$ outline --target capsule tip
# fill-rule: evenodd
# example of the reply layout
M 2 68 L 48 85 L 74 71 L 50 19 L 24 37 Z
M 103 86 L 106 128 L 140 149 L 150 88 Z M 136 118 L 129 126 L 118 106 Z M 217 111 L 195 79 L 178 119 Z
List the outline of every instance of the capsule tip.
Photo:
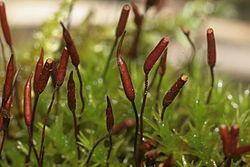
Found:
M 188 80 L 188 76 L 186 75 L 182 75 L 181 78 L 181 80 L 186 81 Z

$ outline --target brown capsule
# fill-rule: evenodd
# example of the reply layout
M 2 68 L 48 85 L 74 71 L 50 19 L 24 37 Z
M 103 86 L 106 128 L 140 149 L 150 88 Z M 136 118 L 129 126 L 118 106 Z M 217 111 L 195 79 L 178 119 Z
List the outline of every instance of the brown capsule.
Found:
M 69 56 L 66 46 L 63 50 L 59 64 L 58 69 L 57 67 L 56 83 L 57 86 L 61 86 L 62 85 L 65 78 L 67 67 Z
M 226 157 L 230 155 L 230 146 L 231 148 L 230 143 L 230 138 L 231 138 L 227 127 L 225 125 L 221 125 L 219 128 L 219 131 L 220 135 L 223 145 L 223 150 L 224 154 Z
M 216 46 L 214 32 L 212 28 L 208 28 L 207 33 L 207 52 L 208 64 L 212 69 L 215 66 L 216 62 Z
M 236 151 L 237 146 L 238 142 L 239 130 L 239 126 L 237 125 L 235 125 L 231 127 L 230 136 L 231 136 L 230 151 L 232 153 Z
M 135 94 L 133 86 L 130 75 L 128 71 L 126 63 L 123 59 L 121 55 L 118 55 L 117 57 L 117 61 L 120 73 L 121 80 L 123 85 L 124 91 L 127 97 L 131 102 L 134 101 L 135 97 Z
M 134 14 L 134 21 L 135 25 L 139 28 L 142 26 L 143 20 L 143 15 L 141 14 L 140 13 L 138 8 L 134 1 L 134 0 L 129 1 L 131 2 L 132 9 Z
M 11 55 L 9 62 L 7 66 L 6 75 L 3 91 L 3 99 L 2 104 L 6 104 L 5 103 L 9 98 L 11 95 L 13 84 L 15 74 L 14 61 L 14 57 L 15 56 Z
M 41 75 L 39 80 L 37 84 L 37 93 L 40 94 L 43 92 L 46 86 L 50 76 L 51 70 L 52 72 L 53 59 L 49 58 L 48 58 L 45 63 L 43 67 Z
M 69 32 L 65 27 L 61 21 L 60 23 L 63 29 L 63 37 L 66 44 L 66 46 L 68 50 L 68 52 L 71 58 L 72 63 L 76 68 L 79 65 L 80 61 L 79 55 L 73 40 L 72 39 L 72 38 Z
M 159 73 L 162 77 L 165 73 L 166 69 L 167 57 L 167 53 L 168 49 L 166 47 L 165 51 L 164 51 L 162 56 L 161 57 L 159 69 Z
M 76 108 L 76 104 L 75 91 L 75 83 L 73 77 L 73 71 L 71 71 L 68 81 L 67 86 L 67 100 L 68 106 L 72 112 L 74 112 Z
M 43 48 L 41 48 L 40 55 L 40 56 L 36 64 L 35 72 L 34 76 L 33 87 L 35 93 L 39 92 L 38 91 L 37 88 L 38 82 L 39 84 L 40 77 L 42 73 L 44 62 L 44 52 Z
M 174 84 L 170 89 L 165 95 L 163 101 L 163 107 L 165 108 L 169 106 L 173 101 L 178 94 L 181 89 L 184 85 L 188 79 L 189 78 L 185 75 L 182 75 Z
M 112 135 L 116 135 L 121 133 L 122 131 L 135 126 L 136 122 L 135 119 L 129 118 L 127 118 L 121 122 L 117 125 L 115 125 L 112 129 Z
M 147 74 L 149 73 L 153 66 L 162 54 L 164 50 L 165 50 L 169 42 L 169 38 L 167 37 L 163 37 L 165 38 L 162 38 L 156 46 L 150 53 L 146 59 L 144 65 L 144 73 Z
M 129 15 L 130 10 L 130 6 L 127 4 L 123 5 L 123 6 L 119 20 L 116 30 L 116 38 L 119 38 L 123 33 L 125 29 Z
M 54 88 L 58 85 L 56 83 L 57 75 L 57 71 L 58 61 L 53 61 L 51 75 L 52 84 Z
M 188 79 L 188 76 L 186 75 L 180 75 L 182 76 L 178 78 L 178 79 L 170 89 L 165 95 L 163 101 L 163 106 L 166 107 L 172 103 L 175 98 L 178 94 L 181 89 L 184 85 Z
M 24 92 L 24 114 L 26 126 L 30 127 L 32 123 L 32 107 L 31 92 L 32 88 L 31 87 L 31 83 L 32 75 L 30 75 L 25 85 Z
M 114 125 L 114 119 L 112 109 L 111 103 L 109 98 L 107 95 L 107 100 L 106 115 L 106 125 L 108 132 L 112 132 L 111 131 Z
M 5 5 L 3 1 L 0 1 L 0 17 L 1 25 L 4 37 L 6 42 L 9 46 L 10 47 L 12 48 L 12 41 L 10 31 L 9 25 L 8 23 L 6 14 Z

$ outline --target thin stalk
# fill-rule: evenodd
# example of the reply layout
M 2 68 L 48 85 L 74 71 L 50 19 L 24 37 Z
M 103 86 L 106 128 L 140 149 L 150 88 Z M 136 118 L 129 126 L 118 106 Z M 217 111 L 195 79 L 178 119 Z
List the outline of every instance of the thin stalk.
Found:
M 39 157 L 37 151 L 34 146 L 33 139 L 31 135 L 32 135 L 31 128 L 32 127 L 28 127 L 29 141 L 29 151 L 27 156 L 26 157 L 25 164 L 28 164 L 30 161 L 31 151 L 33 147 L 33 150 L 37 161 L 39 164 Z
M 147 96 L 148 90 L 148 74 L 145 74 L 145 86 L 143 96 L 143 100 L 141 108 L 140 117 L 140 143 L 142 143 L 143 135 L 143 116 L 145 108 Z
M 59 111 L 60 99 L 60 91 L 57 91 L 56 100 L 55 111 L 59 112 L 57 111 Z
M 75 141 L 76 145 L 77 153 L 78 160 L 80 160 L 80 152 L 81 154 L 80 149 L 77 143 L 78 142 L 78 138 L 79 128 L 77 122 L 77 118 L 75 112 L 72 112 L 74 125 L 74 131 Z
M 211 86 L 209 90 L 209 95 L 208 93 L 206 104 L 209 104 L 211 99 L 212 94 L 214 85 L 214 71 L 213 67 L 210 67 L 211 79 Z
M 0 157 L 3 149 L 4 144 L 7 134 L 7 130 L 4 130 L 3 133 L 2 139 L 0 147 Z
M 192 73 L 193 68 L 193 64 L 196 54 L 196 48 L 193 41 L 191 39 L 189 35 L 186 36 L 188 41 L 192 48 L 191 60 L 188 65 L 188 69 L 190 72 L 191 75 Z
M 0 37 L 0 45 L 3 59 L 3 62 L 4 66 L 3 66 L 5 73 L 6 71 L 6 69 L 5 68 L 7 64 L 7 60 L 6 59 L 4 45 L 2 40 Z
M 155 71 L 152 79 L 148 87 L 148 89 L 149 91 L 152 87 L 156 79 L 157 75 L 159 71 L 160 65 L 160 63 L 159 63 Z
M 49 115 L 52 109 L 52 108 L 55 98 L 56 93 L 59 89 L 59 87 L 57 87 L 53 90 L 55 91 L 53 92 L 50 104 L 46 114 L 45 113 L 44 121 L 41 138 L 40 152 L 39 155 L 39 167 L 42 167 L 42 164 L 43 158 L 42 158 L 44 154 L 44 146 L 45 134 L 46 126 L 48 121 Z
M 139 126 L 139 119 L 138 114 L 135 103 L 133 100 L 131 103 L 134 111 L 136 122 L 136 127 L 135 134 L 134 139 L 135 137 L 134 142 L 134 156 L 136 163 L 137 161 L 137 153 L 138 155 L 137 150 L 138 152 L 137 145 L 138 136 Z
M 90 165 L 90 161 L 96 147 L 110 135 L 108 134 L 104 136 L 98 140 L 97 141 L 92 148 L 93 149 L 91 149 L 86 162 L 86 166 L 89 167 Z
M 164 118 L 164 114 L 165 112 L 167 107 L 163 107 L 162 109 L 161 116 L 161 120 L 162 122 Z
M 105 79 L 107 73 L 110 63 L 111 59 L 115 49 L 118 42 L 118 38 L 116 37 L 114 41 L 110 52 L 106 63 L 105 66 L 102 76 L 103 79 Z
M 85 103 L 84 104 L 83 90 L 83 83 L 79 68 L 77 67 L 79 66 L 74 67 L 76 68 L 77 74 L 79 80 L 80 88 L 79 92 L 82 105 L 80 113 L 81 115 L 84 111 Z
M 106 161 L 106 166 L 109 167 L 109 161 L 112 149 L 112 136 L 110 132 L 109 133 L 109 148 Z
M 192 56 L 190 64 L 192 64 L 196 54 L 196 48 L 194 43 L 191 39 L 189 35 L 186 36 L 188 41 L 192 48 Z
M 155 104 L 155 108 L 157 112 L 159 112 L 159 108 L 158 104 L 160 93 L 160 89 L 163 78 L 163 75 L 160 75 L 159 81 L 157 85 L 156 91 Z
M 33 132 L 34 126 L 34 122 L 36 111 L 37 104 L 39 99 L 39 95 L 35 95 L 33 110 L 31 111 L 33 111 L 32 114 L 32 122 L 30 127 L 28 131 L 29 133 L 29 141 L 32 142 L 32 144 L 29 144 L 29 149 L 28 154 L 26 158 L 26 161 L 24 162 L 29 163 L 31 154 L 32 147 L 33 147 L 34 153 L 37 154 L 36 151 L 36 150 L 33 144 Z

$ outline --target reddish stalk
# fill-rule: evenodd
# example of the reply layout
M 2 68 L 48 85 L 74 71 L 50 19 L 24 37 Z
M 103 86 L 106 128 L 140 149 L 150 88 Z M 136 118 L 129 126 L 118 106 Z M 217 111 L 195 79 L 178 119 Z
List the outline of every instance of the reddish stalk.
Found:
M 161 114 L 161 119 L 163 122 L 164 116 L 164 114 L 166 109 L 174 100 L 184 85 L 188 79 L 189 78 L 185 75 L 181 75 L 181 77 L 179 77 L 179 78 L 165 95 L 163 99 L 163 104 L 162 102 L 163 108 Z
M 51 112 L 52 108 L 55 98 L 56 92 L 58 91 L 59 87 L 56 87 L 53 92 L 50 104 L 49 105 L 48 109 L 44 117 L 43 127 L 42 129 L 42 133 L 41 137 L 42 136 L 41 140 L 40 149 L 39 158 L 39 162 L 38 166 L 41 167 L 43 166 L 43 160 L 44 152 L 44 148 L 45 132 L 46 128 L 50 112 Z
M 149 83 L 148 90 L 150 90 L 152 88 L 157 77 L 158 71 L 159 73 L 160 64 L 157 65 L 159 66 L 157 66 L 155 71 L 154 72 L 151 82 Z
M 215 41 L 214 32 L 212 28 L 209 28 L 207 31 L 207 50 L 208 64 L 210 68 L 211 80 L 211 85 L 207 98 L 206 103 L 209 104 L 211 99 L 212 94 L 214 85 L 214 67 L 216 63 L 216 46 Z
M 75 142 L 77 151 L 78 159 L 79 161 L 80 159 L 80 149 L 78 143 L 77 145 L 78 140 L 79 128 L 79 126 L 77 122 L 77 118 L 75 113 L 76 105 L 75 88 L 75 83 L 73 77 L 73 70 L 70 74 L 70 75 L 67 85 L 67 100 L 68 106 L 71 112 L 73 117 L 74 129 Z
M 7 134 L 7 130 L 3 130 L 3 134 L 1 143 L 0 148 L 0 157 L 3 149 L 4 144 Z
M 102 77 L 104 80 L 108 71 L 109 65 L 110 67 L 110 62 L 112 58 L 113 53 L 118 42 L 118 40 L 122 35 L 124 33 L 127 22 L 129 16 L 130 10 L 130 6 L 128 4 L 124 4 L 122 9 L 118 23 L 116 28 L 115 35 L 115 39 L 112 46 L 110 53 L 109 52 L 108 58 L 103 71 Z
M 145 81 L 144 86 L 143 99 L 141 107 L 140 118 L 140 143 L 142 143 L 143 137 L 143 116 L 145 108 L 148 91 L 148 75 L 151 70 L 156 62 L 162 54 L 163 52 L 166 48 L 169 42 L 169 38 L 167 37 L 163 37 L 156 46 L 150 53 L 146 59 L 144 63 L 144 67 Z
M 196 55 L 196 49 L 195 45 L 190 36 L 190 31 L 187 29 L 183 27 L 181 27 L 181 29 L 183 33 L 188 41 L 192 49 L 192 55 L 191 60 L 189 64 L 191 66 L 192 66 L 194 59 Z

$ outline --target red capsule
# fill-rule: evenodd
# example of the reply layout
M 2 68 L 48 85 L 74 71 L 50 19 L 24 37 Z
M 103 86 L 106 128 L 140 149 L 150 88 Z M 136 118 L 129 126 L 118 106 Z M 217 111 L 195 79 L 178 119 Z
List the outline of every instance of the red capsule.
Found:
M 182 75 L 175 83 L 165 95 L 163 101 L 163 107 L 165 108 L 169 106 L 173 101 L 178 94 L 181 89 L 184 85 L 188 79 L 189 78 L 185 75 Z
M 168 37 L 164 37 L 164 39 L 163 37 L 154 49 L 153 49 L 146 59 L 144 65 L 144 73 L 147 74 L 149 73 L 153 66 L 162 54 L 163 52 L 166 48 L 169 42 L 169 38 Z
M 5 81 L 4 85 L 3 94 L 3 100 L 2 104 L 6 104 L 5 103 L 9 98 L 11 95 L 13 84 L 14 77 L 15 75 L 14 61 L 14 57 L 15 56 L 11 55 L 9 62 L 7 66 Z
M 150 8 L 154 6 L 157 6 L 160 2 L 162 0 L 146 0 L 146 11 Z
M 65 47 L 63 50 L 59 64 L 58 69 L 57 67 L 56 83 L 57 86 L 61 86 L 62 85 L 65 78 L 67 67 L 69 56 L 67 48 Z
M 223 145 L 223 151 L 225 156 L 229 156 L 231 152 L 230 151 L 230 146 L 231 148 L 230 143 L 231 137 L 229 133 L 228 129 L 225 125 L 221 125 L 219 128 L 219 131 L 220 135 Z
M 162 167 L 172 167 L 173 165 L 173 155 L 172 154 L 170 155 L 169 156 L 165 161 Z
M 4 105 L 3 107 L 9 114 L 12 104 L 13 100 L 12 96 L 10 96 Z
M 36 93 L 38 92 L 37 88 L 38 82 L 39 84 L 40 77 L 42 73 L 44 62 L 44 52 L 43 48 L 41 48 L 40 55 L 40 56 L 37 62 L 35 70 L 33 85 L 34 92 Z
M 37 93 L 40 94 L 43 92 L 46 86 L 50 76 L 51 70 L 52 72 L 53 59 L 49 58 L 48 58 L 45 63 L 43 69 L 39 80 L 37 84 Z
M 125 29 L 129 15 L 130 10 L 130 6 L 127 4 L 125 4 L 122 9 L 118 24 L 116 30 L 116 38 L 118 38 L 122 35 L 125 30 Z
M 248 146 L 241 146 L 237 148 L 233 154 L 233 156 L 239 156 L 243 154 L 249 153 L 250 151 L 250 145 L 246 145 Z
M 132 9 L 134 14 L 134 22 L 136 26 L 140 28 L 142 25 L 143 19 L 143 15 L 141 14 L 140 13 L 138 8 L 134 1 L 134 0 L 129 1 L 131 2 Z
M 10 120 L 10 111 L 13 99 L 12 100 L 12 96 L 11 95 L 8 99 L 3 105 L 2 110 L 3 108 L 0 118 L 0 130 L 4 130 L 8 129 L 9 124 Z
M 111 103 L 109 98 L 107 95 L 107 100 L 106 115 L 106 125 L 108 132 L 112 132 L 111 131 L 114 125 L 114 119 L 112 109 Z
M 127 129 L 131 127 L 134 127 L 136 123 L 137 122 L 133 119 L 131 118 L 127 118 L 121 122 L 117 125 L 115 125 L 112 129 L 112 135 L 116 135 L 121 133 L 122 131 Z
M 128 71 L 126 63 L 121 56 L 122 55 L 118 55 L 117 57 L 117 61 L 120 73 L 121 80 L 123 85 L 124 91 L 127 97 L 131 102 L 134 101 L 135 97 L 135 94 L 133 86 L 130 75 Z
M 75 91 L 75 83 L 73 77 L 73 71 L 71 71 L 67 85 L 67 102 L 69 107 L 72 112 L 74 112 L 76 108 L 76 104 Z
M 32 107 L 31 92 L 32 88 L 31 87 L 31 83 L 32 75 L 30 75 L 25 85 L 24 92 L 24 112 L 25 122 L 28 127 L 30 127 L 32 123 Z
M 238 142 L 239 130 L 239 126 L 237 125 L 235 125 L 231 127 L 230 136 L 231 136 L 230 147 L 230 152 L 232 152 L 232 153 L 236 151 L 237 146 Z
M 1 25 L 4 37 L 7 44 L 12 48 L 12 41 L 10 31 L 9 25 L 7 19 L 5 7 L 5 5 L 3 1 L 0 1 L 0 17 Z
M 161 57 L 159 69 L 159 73 L 162 77 L 165 73 L 166 69 L 167 56 L 167 53 L 168 49 L 166 48 L 162 56 Z
M 208 63 L 210 67 L 214 67 L 216 63 L 216 46 L 214 32 L 212 28 L 209 28 L 207 31 L 207 49 Z
M 54 88 L 58 85 L 56 83 L 57 71 L 58 61 L 53 61 L 51 75 L 52 84 Z
M 60 23 L 63 29 L 63 37 L 66 44 L 66 46 L 68 50 L 68 52 L 71 58 L 72 63 L 76 68 L 79 65 L 80 61 L 79 55 L 73 40 L 72 39 L 72 38 L 69 32 L 65 27 L 61 21 Z

